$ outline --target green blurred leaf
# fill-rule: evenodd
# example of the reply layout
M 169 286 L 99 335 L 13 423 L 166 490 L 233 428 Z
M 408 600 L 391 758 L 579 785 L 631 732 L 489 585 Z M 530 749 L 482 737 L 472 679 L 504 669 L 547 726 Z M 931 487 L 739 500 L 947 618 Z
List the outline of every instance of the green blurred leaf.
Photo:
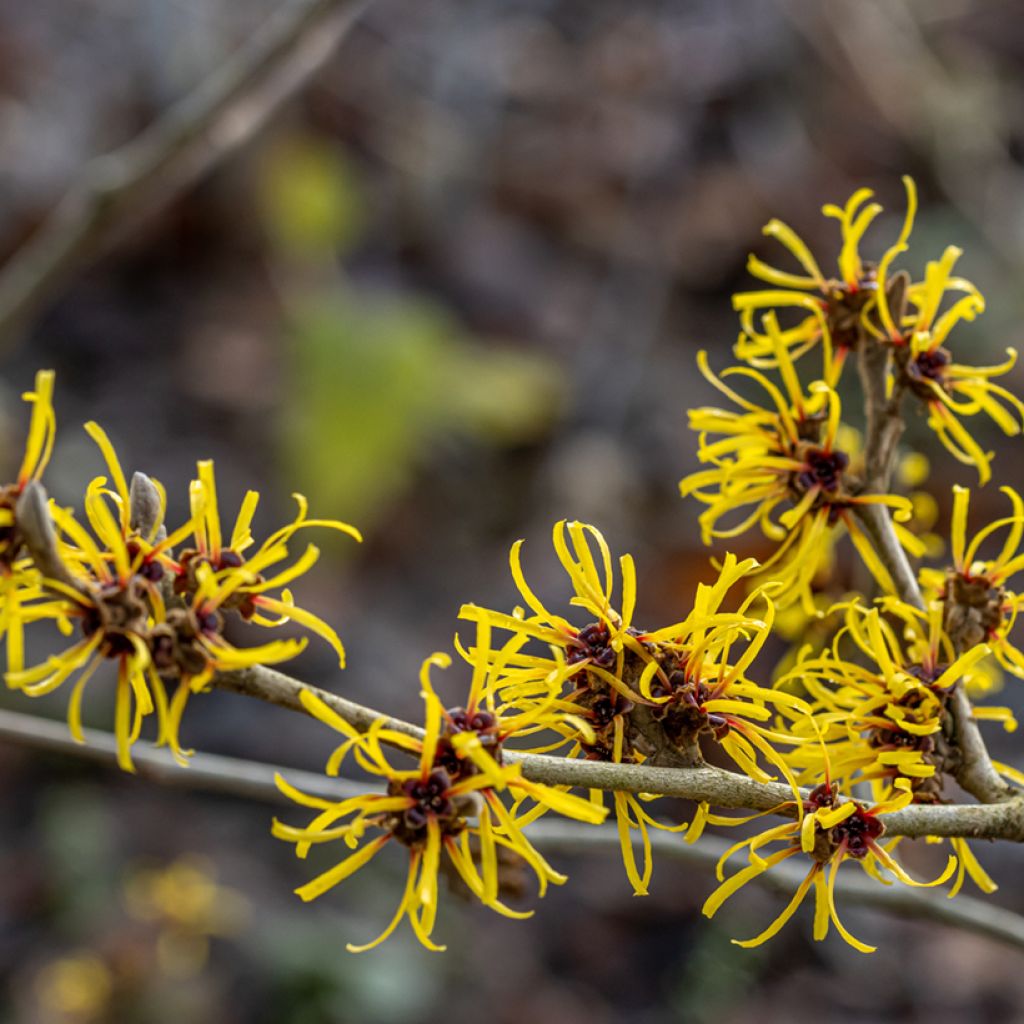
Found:
M 547 430 L 558 411 L 563 390 L 558 365 L 537 355 L 502 347 L 485 347 L 466 339 L 452 317 L 438 305 L 424 300 L 388 296 L 371 300 L 338 293 L 327 300 L 308 302 L 295 322 L 291 368 L 293 388 L 283 432 L 290 479 L 295 479 L 317 508 L 368 526 L 381 506 L 396 497 L 409 482 L 415 465 L 440 431 L 460 431 L 490 444 L 504 445 L 533 440 Z
M 400 305 L 334 301 L 308 310 L 298 323 L 292 364 L 294 405 L 287 413 L 286 450 L 290 473 L 320 509 L 365 523 L 372 509 L 404 485 L 423 430 L 439 414 L 433 402 L 438 390 L 439 370 L 449 355 L 451 324 L 431 306 L 409 303 Z
M 510 445 L 532 441 L 547 433 L 562 404 L 563 382 L 559 366 L 551 360 L 536 354 L 503 347 L 482 348 L 465 344 L 453 353 L 448 365 L 445 393 L 451 415 L 466 432 L 497 444 Z
M 273 242 L 292 256 L 316 256 L 348 249 L 357 242 L 363 225 L 363 197 L 356 174 L 339 148 L 331 145 L 322 138 L 311 136 L 294 136 L 268 149 L 261 168 L 258 193 L 260 213 Z

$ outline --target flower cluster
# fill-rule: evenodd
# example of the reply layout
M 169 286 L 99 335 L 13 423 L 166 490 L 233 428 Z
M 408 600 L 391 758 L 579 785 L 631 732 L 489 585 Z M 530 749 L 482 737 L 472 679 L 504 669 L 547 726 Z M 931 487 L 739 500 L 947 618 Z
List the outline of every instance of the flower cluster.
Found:
M 34 391 L 24 396 L 33 405 L 25 456 L 16 482 L 2 489 L 0 515 L 3 519 L 0 558 L 0 633 L 7 639 L 7 686 L 35 698 L 69 685 L 68 720 L 72 736 L 83 742 L 82 703 L 86 685 L 106 662 L 115 665 L 114 726 L 120 767 L 132 771 L 131 749 L 149 715 L 156 717 L 158 743 L 167 744 L 180 762 L 187 759 L 179 740 L 180 721 L 190 694 L 205 689 L 216 672 L 290 659 L 305 647 L 305 639 L 276 639 L 255 646 L 237 647 L 224 636 L 229 618 L 273 629 L 293 620 L 328 640 L 344 664 L 344 650 L 333 628 L 296 604 L 287 586 L 316 562 L 319 550 L 312 544 L 294 559 L 289 544 L 297 532 L 311 526 L 330 528 L 360 539 L 356 529 L 340 521 L 309 519 L 305 498 L 296 494 L 296 518 L 256 546 L 250 529 L 260 496 L 247 492 L 227 543 L 223 536 L 212 461 L 200 462 L 189 492 L 190 516 L 180 526 L 167 530 L 165 489 L 140 473 L 129 484 L 108 435 L 94 422 L 84 428 L 100 450 L 108 475 L 95 477 L 84 491 L 84 522 L 70 509 L 47 502 L 39 482 L 54 445 L 53 372 L 41 371 Z M 49 621 L 74 642 L 36 666 L 24 666 L 25 627 Z
M 974 368 L 956 361 L 946 346 L 954 327 L 984 311 L 984 301 L 974 285 L 952 273 L 961 250 L 950 246 L 917 283 L 892 264 L 907 247 L 916 209 L 914 182 L 904 178 L 908 200 L 902 231 L 876 265 L 859 253 L 866 229 L 882 210 L 862 189 L 843 207 L 828 205 L 823 211 L 840 222 L 839 276 L 827 279 L 808 248 L 788 226 L 773 220 L 764 231 L 788 249 L 806 273 L 777 270 L 752 255 L 749 271 L 775 288 L 736 295 L 742 332 L 735 353 L 745 364 L 715 376 L 701 353 L 701 371 L 739 410 L 700 409 L 690 412 L 691 427 L 699 432 L 699 458 L 711 466 L 682 480 L 681 490 L 708 505 L 700 520 L 705 543 L 738 536 L 756 524 L 778 547 L 766 565 L 764 590 L 780 584 L 779 604 L 800 600 L 804 641 L 775 679 L 780 690 L 803 700 L 811 713 L 789 721 L 790 735 L 804 739 L 780 751 L 797 782 L 814 788 L 793 806 L 797 823 L 774 827 L 731 848 L 748 850 L 750 865 L 724 882 L 704 907 L 709 916 L 744 883 L 801 851 L 813 864 L 787 909 L 750 946 L 768 939 L 792 914 L 813 885 L 816 892 L 815 938 L 823 938 L 831 918 L 850 945 L 867 949 L 840 926 L 832 896 L 836 870 L 845 857 L 857 858 L 870 876 L 913 881 L 891 857 L 899 838 L 882 843 L 884 813 L 901 807 L 948 802 L 943 783 L 961 772 L 963 755 L 952 705 L 958 687 L 980 694 L 992 689 L 993 659 L 1012 673 L 1024 675 L 1024 659 L 1011 639 L 1019 601 L 1004 583 L 1024 565 L 1017 555 L 1024 528 L 1024 502 L 1009 488 L 1012 513 L 966 540 L 968 491 L 955 488 L 952 528 L 952 567 L 921 569 L 922 599 L 908 580 L 892 577 L 892 552 L 884 560 L 864 525 L 866 504 L 891 507 L 893 518 L 883 528 L 910 556 L 922 556 L 929 546 L 900 524 L 914 518 L 914 503 L 886 491 L 894 455 L 874 450 L 875 465 L 858 465 L 856 453 L 836 449 L 843 426 L 836 386 L 850 354 L 885 369 L 885 409 L 869 409 L 869 430 L 878 430 L 871 417 L 898 417 L 904 395 L 923 402 L 937 437 L 958 460 L 975 466 L 983 483 L 990 477 L 990 458 L 962 420 L 983 411 L 1009 435 L 1019 433 L 1024 404 L 992 380 L 1012 367 L 1015 354 L 998 367 Z M 813 586 L 828 563 L 833 525 L 842 522 L 882 593 L 874 606 L 857 596 L 828 609 Z M 954 836 L 948 865 L 935 884 L 956 873 L 950 895 L 957 893 L 968 876 L 986 893 L 996 888 L 963 838 Z M 972 718 L 1016 729 L 1016 720 L 1007 708 L 975 707 Z M 798 360 L 820 350 L 821 372 L 807 387 L 800 382 Z M 724 385 L 725 376 L 755 381 L 758 390 L 751 398 Z M 1003 530 L 999 553 L 982 559 L 982 547 Z M 778 840 L 787 847 L 765 859 L 756 851 Z M 1024 779 L 1014 768 L 995 762 L 995 769 L 1016 782 Z M 865 786 L 875 802 L 870 809 L 853 799 Z M 795 310 L 800 322 L 782 327 L 778 318 Z M 868 492 L 868 479 L 886 493 Z
M 699 585 L 686 619 L 655 630 L 639 629 L 633 622 L 637 593 L 634 563 L 628 554 L 619 560 L 622 583 L 621 611 L 612 604 L 615 586 L 610 549 L 601 533 L 587 524 L 558 522 L 553 533 L 554 549 L 574 591 L 570 602 L 591 620 L 574 622 L 547 608 L 527 584 L 520 563 L 520 541 L 509 556 L 513 577 L 527 607 L 511 615 L 467 604 L 459 615 L 507 633 L 509 638 L 487 661 L 487 689 L 523 715 L 545 706 L 560 720 L 549 723 L 558 738 L 534 749 L 536 753 L 560 750 L 564 755 L 614 763 L 692 766 L 703 763 L 701 743 L 715 743 L 742 773 L 762 783 L 781 776 L 795 789 L 796 783 L 776 745 L 802 743 L 803 739 L 770 727 L 779 705 L 798 715 L 807 710 L 801 699 L 756 684 L 747 673 L 771 631 L 775 605 L 764 591 L 754 591 L 731 612 L 725 608 L 731 589 L 757 567 L 754 561 L 727 556 L 714 583 Z M 683 828 L 658 821 L 644 808 L 645 798 L 629 793 L 612 793 L 626 873 L 637 895 L 647 893 L 652 870 L 648 828 Z M 638 829 L 645 853 L 642 865 L 636 864 L 630 832 Z M 479 666 L 483 653 L 478 647 L 466 655 Z M 604 802 L 604 794 L 595 790 L 591 799 Z
M 820 941 L 826 937 L 831 922 L 845 941 L 860 952 L 873 953 L 876 949 L 856 939 L 842 924 L 836 907 L 835 889 L 838 870 L 845 860 L 853 859 L 867 872 L 880 881 L 880 871 L 887 871 L 904 884 L 928 887 L 940 885 L 948 879 L 956 867 L 956 857 L 950 856 L 943 872 L 931 883 L 921 883 L 910 877 L 880 841 L 885 831 L 882 815 L 905 806 L 910 802 L 910 794 L 899 790 L 893 799 L 867 807 L 852 800 L 840 800 L 838 785 L 830 781 L 826 770 L 825 781 L 785 809 L 796 811 L 796 821 L 774 827 L 731 846 L 720 859 L 716 871 L 720 885 L 705 902 L 703 912 L 709 919 L 742 886 L 792 857 L 803 855 L 812 863 L 784 910 L 759 935 L 747 940 L 734 940 L 736 945 L 749 948 L 762 944 L 776 934 L 798 909 L 813 886 L 815 893 L 814 938 Z M 744 848 L 748 853 L 748 865 L 729 878 L 724 878 L 724 867 L 730 857 Z M 785 845 L 764 857 L 759 852 L 777 842 Z
M 752 255 L 748 269 L 772 287 L 735 296 L 741 331 L 735 353 L 741 364 L 716 373 L 704 352 L 697 357 L 702 374 L 729 403 L 690 411 L 703 468 L 682 480 L 681 491 L 706 506 L 699 519 L 703 541 L 732 540 L 757 527 L 772 547 L 761 562 L 727 551 L 675 621 L 655 629 L 638 624 L 637 570 L 630 555 L 615 560 L 601 532 L 587 524 L 563 521 L 554 525 L 553 546 L 572 593 L 565 608 L 541 599 L 523 574 L 521 541 L 512 546 L 509 565 L 523 604 L 507 612 L 466 603 L 459 616 L 476 626 L 473 643 L 454 642 L 473 677 L 466 706 L 445 711 L 426 674 L 430 664 L 449 664 L 437 654 L 424 665 L 425 729 L 408 731 L 380 718 L 362 733 L 324 699 L 303 694 L 305 709 L 346 737 L 327 767 L 333 775 L 350 752 L 384 789 L 335 802 L 283 789 L 319 814 L 303 829 L 276 823 L 274 831 L 304 857 L 312 844 L 342 838 L 353 852 L 298 892 L 310 900 L 352 873 L 393 840 L 409 851 L 408 883 L 395 915 L 375 946 L 407 916 L 419 940 L 431 949 L 442 854 L 463 886 L 490 908 L 516 917 L 501 899 L 502 852 L 530 866 L 540 888 L 565 879 L 546 864 L 523 830 L 552 810 L 589 823 L 613 813 L 627 879 L 637 895 L 649 893 L 653 871 L 651 829 L 686 833 L 678 841 L 697 842 L 707 826 L 741 826 L 761 816 L 733 818 L 702 800 L 687 823 L 653 790 L 593 788 L 583 797 L 527 780 L 522 768 L 538 753 L 602 763 L 624 780 L 652 766 L 686 772 L 716 757 L 754 786 L 775 784 L 770 812 L 791 818 L 732 844 L 718 864 L 719 885 L 703 906 L 708 917 L 747 883 L 794 857 L 809 865 L 787 905 L 765 930 L 740 946 L 759 945 L 780 930 L 814 889 L 814 938 L 824 940 L 831 923 L 849 945 L 871 952 L 841 924 L 835 897 L 839 867 L 851 859 L 876 883 L 938 886 L 952 878 L 951 896 L 970 878 L 986 893 L 995 887 L 962 836 L 950 838 L 945 866 L 931 883 L 917 882 L 895 858 L 902 836 L 886 837 L 888 814 L 947 801 L 946 779 L 962 779 L 963 754 L 954 705 L 960 690 L 991 690 L 993 662 L 1024 676 L 1024 656 L 1011 638 L 1020 600 L 1006 585 L 1023 567 L 1024 501 L 1007 489 L 1013 511 L 966 541 L 967 492 L 958 488 L 954 500 L 951 568 L 921 570 L 922 600 L 906 558 L 936 552 L 937 503 L 890 493 L 897 452 L 878 448 L 879 416 L 898 419 L 904 398 L 921 400 L 940 442 L 987 479 L 991 460 L 962 420 L 982 411 L 1011 434 L 1024 405 L 992 381 L 1013 363 L 982 370 L 955 362 L 946 346 L 954 327 L 984 309 L 979 291 L 952 271 L 960 250 L 951 248 L 916 281 L 893 265 L 907 247 L 918 203 L 914 183 L 906 178 L 907 208 L 899 234 L 876 263 L 861 256 L 862 239 L 882 210 L 865 188 L 823 212 L 840 223 L 838 275 L 828 278 L 809 249 L 791 229 L 775 219 L 764 229 L 794 256 L 802 272 L 777 269 Z M 844 532 L 873 578 L 879 597 L 855 594 L 834 604 L 819 586 Z M 866 387 L 875 366 L 885 377 L 870 395 L 866 443 L 844 419 L 839 380 L 852 354 L 861 362 Z M 803 641 L 774 673 L 763 653 L 772 634 Z M 1006 708 L 980 707 L 973 718 L 1017 726 Z M 419 760 L 416 768 L 396 768 L 383 752 L 386 744 Z M 743 850 L 748 863 L 726 878 L 727 862 Z M 1002 548 L 992 556 L 981 549 L 1002 529 Z M 1024 781 L 1011 766 L 995 765 L 1008 779 Z M 928 473 L 903 473 L 911 486 Z
M 699 518 L 704 542 L 738 536 L 756 523 L 767 538 L 779 545 L 759 571 L 770 574 L 787 604 L 797 600 L 809 611 L 814 612 L 813 584 L 829 553 L 834 527 L 842 524 L 881 586 L 891 590 L 893 584 L 852 513 L 856 508 L 871 504 L 893 506 L 899 518 L 908 519 L 913 511 L 908 500 L 888 495 L 862 494 L 849 452 L 837 447 L 841 413 L 840 397 L 834 388 L 820 379 L 803 389 L 773 314 L 764 317 L 781 379 L 781 388 L 756 369 L 736 366 L 722 374 L 754 380 L 766 402 L 763 407 L 737 393 L 710 370 L 705 352 L 697 360 L 703 375 L 741 411 L 701 408 L 690 411 L 690 427 L 699 432 L 698 458 L 713 467 L 687 476 L 679 485 L 683 496 L 692 496 L 708 506 Z M 901 530 L 904 543 L 914 548 L 914 539 Z M 738 520 L 721 526 L 720 520 L 731 515 Z

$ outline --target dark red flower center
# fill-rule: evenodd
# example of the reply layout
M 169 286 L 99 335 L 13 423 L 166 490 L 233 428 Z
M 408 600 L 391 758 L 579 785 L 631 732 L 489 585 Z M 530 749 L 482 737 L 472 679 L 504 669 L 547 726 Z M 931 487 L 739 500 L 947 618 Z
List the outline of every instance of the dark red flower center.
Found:
M 437 768 L 425 779 L 410 779 L 401 784 L 401 792 L 415 803 L 403 812 L 403 823 L 410 832 L 418 832 L 425 829 L 431 816 L 441 819 L 454 816 L 454 808 L 448 792 L 451 786 L 451 778 L 444 768 Z
M 858 807 L 851 815 L 832 829 L 832 838 L 837 844 L 845 845 L 847 854 L 856 859 L 863 859 L 870 850 L 872 842 L 881 836 L 884 831 L 883 823 L 875 816 Z
M 840 485 L 842 475 L 849 465 L 849 458 L 846 453 L 838 450 L 829 451 L 823 448 L 807 447 L 803 454 L 804 468 L 794 474 L 793 487 L 803 495 L 815 487 L 820 487 L 823 491 L 830 494 L 836 492 Z
M 951 355 L 944 349 L 939 347 L 931 351 L 922 352 L 909 364 L 908 369 L 909 375 L 922 379 L 935 381 L 941 383 L 944 378 L 946 368 L 951 361 Z
M 610 637 L 608 626 L 604 623 L 593 623 L 580 630 L 575 637 L 568 642 L 566 654 L 567 663 L 572 665 L 588 659 L 603 668 L 609 668 L 615 664 L 616 653 L 609 643 Z

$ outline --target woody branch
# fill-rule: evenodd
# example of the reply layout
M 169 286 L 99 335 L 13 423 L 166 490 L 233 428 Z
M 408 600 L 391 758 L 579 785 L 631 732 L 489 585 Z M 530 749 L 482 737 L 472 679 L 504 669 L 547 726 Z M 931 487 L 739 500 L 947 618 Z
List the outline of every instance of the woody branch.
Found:
M 904 424 L 901 411 L 902 390 L 898 381 L 890 392 L 887 386 L 891 359 L 890 348 L 864 336 L 859 347 L 858 366 L 864 394 L 867 425 L 865 490 L 874 493 L 888 493 Z M 948 708 L 960 757 L 956 770 L 956 780 L 964 790 L 984 803 L 992 804 L 1015 799 L 1016 791 L 1001 778 L 993 766 L 985 743 L 973 714 L 972 704 L 962 684 L 957 682 L 951 693 Z M 856 510 L 883 563 L 890 574 L 901 599 L 919 609 L 924 609 L 924 602 L 913 570 L 896 536 L 889 510 L 883 505 L 858 505 Z
M 931 921 L 975 933 L 1018 948 L 1024 948 L 1024 920 L 1017 914 L 964 895 L 954 900 L 902 887 L 878 887 L 863 879 L 843 875 L 837 881 L 837 890 L 850 899 L 900 917 Z M 194 753 L 187 771 L 182 769 L 165 750 L 141 749 L 134 754 L 139 776 L 162 784 L 206 791 L 247 799 L 292 805 L 273 781 L 278 768 L 263 763 L 205 753 Z M 74 742 L 61 724 L 26 714 L 0 710 L 0 736 L 5 742 L 112 766 L 116 764 L 116 742 L 111 735 L 97 730 L 85 729 L 86 745 Z M 573 852 L 619 850 L 619 837 L 611 826 L 588 827 L 571 822 L 543 820 L 531 826 L 531 841 L 542 848 Z M 730 844 L 714 836 L 703 836 L 699 845 L 682 842 L 676 837 L 654 831 L 649 838 L 659 854 L 683 864 L 712 869 Z M 310 795 L 339 800 L 365 793 L 371 788 L 362 783 L 289 768 L 286 773 L 289 782 Z M 781 864 L 775 872 L 762 873 L 753 882 L 788 896 L 803 876 L 797 865 Z

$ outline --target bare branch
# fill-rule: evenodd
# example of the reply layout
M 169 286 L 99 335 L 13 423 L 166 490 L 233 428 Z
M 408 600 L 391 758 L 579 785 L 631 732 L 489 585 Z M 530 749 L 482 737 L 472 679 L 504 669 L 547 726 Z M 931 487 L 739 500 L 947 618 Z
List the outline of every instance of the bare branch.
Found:
M 858 365 L 864 391 L 868 428 L 866 443 L 867 487 L 876 493 L 887 493 L 897 452 L 897 444 L 903 428 L 898 393 L 887 398 L 887 377 L 890 357 L 886 347 L 865 338 L 860 347 Z M 971 703 L 961 683 L 957 683 L 951 693 L 948 709 L 953 724 L 955 741 L 961 756 L 955 774 L 957 781 L 963 789 L 984 803 L 992 804 L 1015 799 L 1016 790 L 1005 782 L 992 765 L 985 743 L 973 714 Z M 925 607 L 915 574 L 897 538 L 888 509 L 879 505 L 859 505 L 856 510 L 881 560 L 890 574 L 902 600 L 920 609 Z
M 191 756 L 188 768 L 182 768 L 167 750 L 140 745 L 131 752 L 137 776 L 164 784 L 224 793 L 249 798 L 291 805 L 291 801 L 280 792 L 274 782 L 275 771 L 281 771 L 291 784 L 309 794 L 332 800 L 340 800 L 371 791 L 371 787 L 349 780 L 330 778 L 324 775 L 295 769 L 277 769 L 269 765 L 206 753 L 198 753 Z M 87 728 L 83 729 L 85 744 L 80 744 L 70 737 L 65 724 L 36 716 L 0 709 L 0 739 L 11 744 L 68 755 L 111 766 L 117 765 L 117 746 L 115 738 L 106 732 Z
M 296 769 L 279 769 L 263 763 L 203 753 L 194 754 L 187 769 L 181 769 L 164 749 L 140 748 L 132 752 L 138 775 L 156 782 L 292 806 L 273 781 L 279 771 L 293 785 L 310 794 L 337 801 L 376 790 L 348 779 L 335 779 Z M 900 886 L 882 887 L 850 872 L 838 877 L 837 890 L 848 899 L 900 916 L 932 920 L 1024 949 L 1024 918 L 967 896 L 953 901 Z M 116 742 L 113 736 L 97 730 L 84 729 L 87 746 L 71 740 L 63 724 L 31 715 L 0 710 L 0 739 L 13 744 L 78 757 L 112 767 L 116 765 Z M 547 818 L 530 826 L 530 841 L 543 848 L 576 854 L 586 850 L 613 851 L 619 848 L 619 836 L 612 826 L 593 827 Z M 706 834 L 698 844 L 688 844 L 678 836 L 652 831 L 649 838 L 661 857 L 711 870 L 730 844 L 726 840 Z M 804 876 L 797 865 L 785 863 L 756 877 L 756 883 L 789 896 Z
M 0 276 L 0 339 L 22 327 L 72 272 L 94 259 L 112 240 L 135 225 L 142 215 L 163 206 L 253 136 L 286 101 L 293 97 L 326 62 L 370 0 L 295 0 L 280 6 L 275 15 L 205 81 L 134 140 L 114 152 L 93 160 L 36 234 L 10 260 Z
M 720 808 L 748 809 L 792 814 L 792 790 L 780 783 L 760 783 L 748 777 L 711 766 L 687 768 L 658 767 L 647 764 L 621 764 L 520 753 L 507 748 L 502 752 L 506 762 L 521 764 L 525 778 L 546 784 L 653 794 L 709 803 Z M 884 816 L 888 835 L 922 836 L 926 835 L 980 837 L 1024 841 L 1024 802 L 1018 799 L 985 806 L 913 806 Z M 304 690 L 311 692 L 356 728 L 365 730 L 376 720 L 385 719 L 389 728 L 420 738 L 423 730 L 263 666 L 215 675 L 213 685 L 307 714 L 298 695 Z
M 866 493 L 885 493 L 889 491 L 898 453 L 898 444 L 904 430 L 904 422 L 900 412 L 902 389 L 896 386 L 891 395 L 887 394 L 888 371 L 891 358 L 889 348 L 865 334 L 861 339 L 858 355 L 858 369 L 865 398 L 865 410 L 867 421 L 864 462 L 866 474 L 864 488 Z

